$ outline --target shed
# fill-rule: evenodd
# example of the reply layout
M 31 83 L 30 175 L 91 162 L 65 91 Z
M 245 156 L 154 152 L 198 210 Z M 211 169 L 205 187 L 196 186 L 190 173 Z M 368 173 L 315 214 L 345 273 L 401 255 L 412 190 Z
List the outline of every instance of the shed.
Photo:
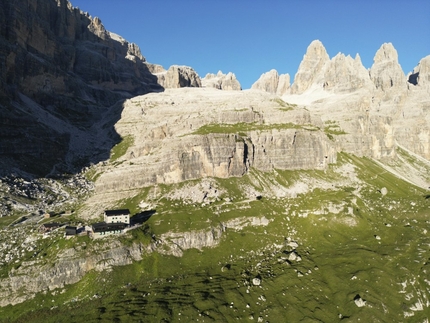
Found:
M 66 226 L 65 228 L 65 232 L 66 236 L 72 236 L 77 234 L 77 227 L 73 226 Z

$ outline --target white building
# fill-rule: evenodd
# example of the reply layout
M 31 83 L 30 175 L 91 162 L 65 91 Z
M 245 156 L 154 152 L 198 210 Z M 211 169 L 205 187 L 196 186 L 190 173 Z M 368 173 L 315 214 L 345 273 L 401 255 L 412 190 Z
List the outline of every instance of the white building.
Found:
M 106 210 L 104 213 L 104 222 L 108 224 L 113 223 L 123 223 L 127 225 L 131 224 L 130 223 L 130 211 L 127 209 L 120 209 L 116 210 Z

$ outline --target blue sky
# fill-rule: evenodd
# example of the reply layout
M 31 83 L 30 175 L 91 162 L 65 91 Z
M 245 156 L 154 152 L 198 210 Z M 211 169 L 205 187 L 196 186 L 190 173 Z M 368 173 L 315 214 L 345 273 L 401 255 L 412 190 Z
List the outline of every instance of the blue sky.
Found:
M 100 18 L 107 29 L 138 45 L 148 62 L 159 64 L 167 69 L 172 64 L 192 66 L 202 78 L 208 73 L 216 73 L 220 70 L 235 73 L 243 88 L 248 88 L 265 72 L 275 68 L 279 73 L 289 73 L 293 81 L 294 76 L 310 42 L 315 39 L 321 40 L 331 58 L 339 52 L 355 57 L 356 53 L 360 54 L 363 64 L 367 68 L 371 67 L 375 53 L 384 42 L 391 42 L 398 51 L 399 61 L 406 75 L 416 66 L 420 59 L 430 54 L 430 0 L 222 0 L 70 0 L 73 6 Z

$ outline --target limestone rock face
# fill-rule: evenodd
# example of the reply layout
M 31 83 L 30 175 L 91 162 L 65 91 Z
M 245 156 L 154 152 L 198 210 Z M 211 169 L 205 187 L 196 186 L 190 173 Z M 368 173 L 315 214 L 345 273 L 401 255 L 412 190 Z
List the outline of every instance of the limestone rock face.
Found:
M 134 98 L 126 103 L 121 120 L 117 125 L 117 131 L 123 136 L 131 135 L 135 138 L 132 146 L 124 157 L 127 162 L 103 174 L 98 181 L 97 191 L 103 192 L 149 186 L 158 183 L 172 184 L 192 179 L 211 177 L 227 178 L 246 174 L 251 167 L 264 171 L 270 171 L 274 169 L 323 169 L 336 160 L 336 147 L 323 132 L 315 128 L 307 129 L 305 125 L 315 123 L 320 129 L 322 125 L 311 118 L 309 112 L 299 109 L 281 110 L 275 99 L 275 95 L 263 92 L 220 91 L 210 88 L 197 89 L 184 88 L 180 89 L 170 89 L 156 95 L 148 95 Z M 222 130 L 206 133 L 204 129 L 213 124 L 220 125 L 221 130 L 239 127 L 237 131 Z M 299 125 L 295 127 L 289 125 L 290 121 Z M 249 129 L 238 130 L 248 124 Z
M 172 65 L 166 72 L 162 72 L 157 74 L 159 84 L 166 88 L 196 87 L 200 87 L 202 86 L 200 77 L 198 75 L 191 67 L 186 66 L 182 66 Z
M 364 67 L 361 62 L 360 56 L 358 54 L 354 60 L 350 55 L 346 56 L 343 54 L 339 53 L 327 63 L 324 69 L 324 82 L 323 86 L 325 90 L 339 92 L 351 92 L 366 86 L 373 89 L 373 85 L 369 77 L 369 73 Z
M 388 91 L 392 89 L 402 90 L 406 90 L 406 78 L 402 69 L 398 61 L 398 56 L 397 52 L 394 47 L 391 43 L 384 43 L 377 52 L 374 58 L 374 62 L 370 70 L 370 76 L 377 89 L 384 91 Z
M 408 78 L 409 83 L 410 83 L 414 85 L 426 86 L 430 86 L 430 55 L 420 60 L 418 66 L 416 66 L 411 74 Z
M 64 251 L 64 257 L 56 259 L 55 265 L 42 265 L 34 261 L 23 262 L 22 266 L 7 278 L 0 279 L 0 306 L 13 305 L 23 302 L 34 297 L 35 294 L 47 289 L 52 290 L 63 287 L 67 284 L 72 284 L 78 282 L 87 273 L 91 270 L 99 271 L 103 271 L 116 266 L 122 266 L 127 265 L 142 259 L 142 254 L 151 250 L 145 250 L 143 246 L 139 244 L 134 244 L 130 247 L 126 247 L 118 243 L 112 243 L 106 246 L 106 251 L 93 250 L 90 256 L 79 256 L 74 249 L 69 249 Z M 25 293 L 21 292 L 25 289 Z
M 287 74 L 283 74 L 279 75 L 279 78 L 277 90 L 276 94 L 280 96 L 281 96 L 289 92 L 290 90 L 290 76 L 287 72 Z
M 277 94 L 281 96 L 286 93 L 289 89 L 290 85 L 290 78 L 289 74 L 285 74 L 279 75 L 275 68 L 270 71 L 262 74 L 258 80 L 252 85 L 251 89 L 263 90 L 269 93 Z
M 217 74 L 213 74 L 209 73 L 201 80 L 202 82 L 202 86 L 205 87 L 211 87 L 222 90 L 234 90 L 239 91 L 242 89 L 240 84 L 235 75 L 235 74 L 230 72 L 226 74 L 223 74 L 221 70 Z
M 23 0 L 21 1 L 2 1 L 0 12 L 1 21 L 0 28 L 0 65 L 0 122 L 1 126 L 0 173 L 9 173 L 15 166 L 29 174 L 45 175 L 53 171 L 75 171 L 86 164 L 106 159 L 114 141 L 119 140 L 112 127 L 112 121 L 119 119 L 120 101 L 133 96 L 161 90 L 156 77 L 149 72 L 153 65 L 146 62 L 137 45 L 128 42 L 119 36 L 107 31 L 98 17 L 94 18 L 72 6 L 68 0 Z
M 329 60 L 329 55 L 320 40 L 314 40 L 309 46 L 305 55 L 294 78 L 294 82 L 291 88 L 291 94 L 300 94 L 307 90 L 314 82 L 314 81 L 323 69 L 325 65 Z

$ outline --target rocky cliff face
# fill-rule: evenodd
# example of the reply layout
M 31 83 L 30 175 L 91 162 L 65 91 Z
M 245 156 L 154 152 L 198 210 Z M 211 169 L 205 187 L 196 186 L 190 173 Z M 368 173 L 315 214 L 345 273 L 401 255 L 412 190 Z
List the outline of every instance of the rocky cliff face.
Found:
M 158 83 L 165 88 L 170 88 L 193 87 L 200 87 L 202 86 L 200 77 L 198 75 L 191 67 L 186 66 L 182 66 L 172 65 L 167 71 L 163 71 L 156 74 L 158 79 Z
M 205 89 L 173 89 L 153 95 L 148 95 L 134 98 L 126 102 L 121 120 L 116 125 L 117 131 L 123 136 L 134 136 L 134 143 L 122 158 L 124 162 L 106 172 L 99 178 L 96 190 L 102 192 L 143 187 L 159 183 L 176 183 L 187 180 L 214 176 L 223 178 L 245 175 L 252 167 L 264 171 L 276 169 L 324 169 L 327 164 L 336 160 L 336 146 L 321 130 L 321 121 L 314 119 L 304 109 L 283 110 L 276 100 L 276 96 L 261 92 L 218 91 L 214 89 Z
M 202 86 L 205 87 L 211 87 L 222 90 L 234 90 L 238 91 L 241 90 L 241 86 L 239 82 L 236 78 L 235 74 L 230 72 L 226 74 L 222 73 L 220 70 L 217 74 L 213 74 L 209 73 L 202 79 Z
M 304 57 L 295 76 L 293 84 L 291 88 L 291 94 L 300 94 L 307 90 L 315 81 L 323 69 L 325 64 L 329 62 L 329 57 L 323 45 L 319 40 L 315 40 L 310 44 Z
M 417 67 L 406 77 L 399 64 L 397 52 L 391 43 L 383 44 L 375 55 L 373 64 L 369 71 L 365 69 L 358 54 L 353 58 L 340 53 L 330 59 L 321 41 L 313 41 L 309 46 L 297 73 L 290 91 L 286 91 L 282 98 L 288 102 L 301 104 L 321 118 L 327 131 L 343 135 L 335 137 L 339 149 L 361 155 L 377 158 L 394 157 L 397 144 L 429 160 L 430 123 L 426 113 L 429 105 L 428 87 L 430 58 L 426 57 L 422 59 Z M 265 74 L 254 84 L 253 88 L 275 93 L 277 72 L 273 70 Z
M 116 242 L 112 241 L 103 245 L 103 250 L 92 250 L 91 254 L 83 255 L 75 249 L 62 250 L 60 258 L 56 259 L 54 264 L 43 264 L 43 262 L 33 261 L 23 262 L 22 266 L 17 270 L 12 270 L 9 278 L 0 279 L 0 306 L 12 305 L 20 303 L 33 297 L 38 292 L 62 288 L 66 285 L 75 283 L 82 279 L 85 274 L 92 270 L 101 271 L 111 268 L 113 266 L 123 266 L 142 259 L 142 253 L 150 251 L 150 247 L 145 248 L 139 244 L 134 244 L 130 247 L 124 246 Z
M 377 52 L 374 58 L 374 63 L 369 71 L 370 77 L 374 84 L 376 88 L 385 92 L 390 91 L 394 89 L 398 91 L 406 91 L 406 78 L 402 69 L 398 62 L 398 57 L 397 52 L 394 47 L 391 43 L 384 43 L 381 47 Z
M 408 77 L 408 82 L 414 85 L 425 86 L 426 86 L 430 85 L 430 55 L 424 58 L 420 61 L 418 65 Z
M 251 89 L 261 90 L 281 96 L 285 94 L 289 91 L 290 85 L 290 78 L 289 74 L 284 74 L 278 75 L 278 72 L 273 69 L 266 73 L 262 74 L 258 80 L 251 86 Z
M 8 173 L 16 166 L 15 172 L 20 169 L 32 174 L 45 175 L 50 172 L 69 171 L 86 163 L 103 159 L 109 154 L 109 147 L 117 138 L 109 125 L 118 118 L 119 107 L 116 103 L 125 98 L 162 89 L 150 71 L 153 67 L 145 61 L 137 46 L 106 30 L 99 18 L 93 18 L 73 7 L 67 0 L 59 1 L 24 0 L 24 1 L 1 1 L 0 14 L 2 22 L 0 29 L 0 63 L 2 67 L 0 71 L 1 136 L 2 140 L 1 157 L 2 171 Z M 35 166 L 34 160 L 40 161 Z M 90 157 L 87 151 L 92 151 Z M 101 141 L 93 140 L 98 137 Z

